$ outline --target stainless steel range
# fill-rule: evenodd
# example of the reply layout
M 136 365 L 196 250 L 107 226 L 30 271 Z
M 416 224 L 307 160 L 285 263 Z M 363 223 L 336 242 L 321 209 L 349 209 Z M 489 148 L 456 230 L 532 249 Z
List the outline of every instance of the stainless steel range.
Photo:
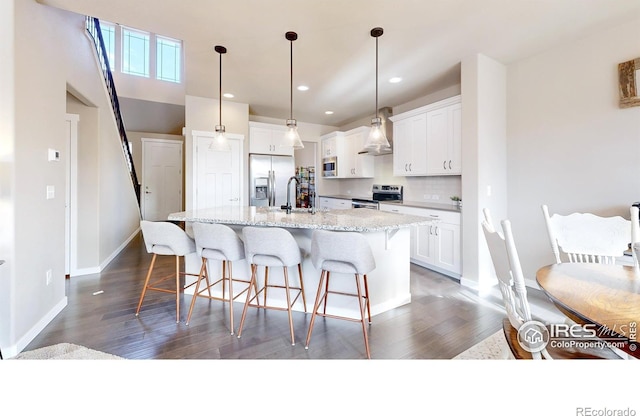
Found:
M 379 209 L 379 201 L 393 201 L 402 202 L 403 198 L 403 185 L 382 185 L 374 184 L 372 187 L 372 196 L 370 199 L 364 198 L 352 198 L 352 208 Z

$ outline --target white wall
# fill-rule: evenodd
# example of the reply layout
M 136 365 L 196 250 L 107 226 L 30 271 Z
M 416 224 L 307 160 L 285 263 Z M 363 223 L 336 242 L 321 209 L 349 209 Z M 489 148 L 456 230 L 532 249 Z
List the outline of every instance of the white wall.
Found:
M 507 211 L 507 168 L 506 149 L 507 145 L 506 126 L 506 68 L 498 62 L 482 54 L 475 54 L 464 59 L 462 65 L 462 194 L 463 202 L 461 230 L 462 234 L 462 258 L 463 262 L 461 283 L 479 290 L 484 290 L 497 284 L 481 226 L 483 216 L 482 211 L 485 207 L 490 210 L 495 223 L 499 225 L 499 221 L 505 218 Z
M 4 62 L 0 67 L 0 259 L 6 262 L 0 266 L 0 322 L 6 323 L 0 326 L 0 350 L 4 351 L 4 356 L 7 356 L 6 351 L 11 342 L 14 324 L 11 319 L 15 306 L 15 300 L 12 296 L 14 282 L 12 278 L 15 269 L 14 229 L 15 218 L 13 200 L 15 192 L 14 174 L 15 166 L 14 160 L 15 148 L 15 120 L 14 98 L 15 66 L 11 64 L 14 60 L 14 0 L 0 1 L 0 62 Z
M 138 228 L 139 216 L 135 195 L 129 179 L 113 118 L 92 53 L 91 45 L 84 33 L 84 17 L 38 4 L 34 0 L 14 2 L 15 14 L 3 1 L 2 30 L 14 24 L 13 36 L 3 32 L 3 44 L 13 38 L 14 51 L 8 53 L 3 45 L 4 62 L 13 62 L 15 100 L 3 114 L 12 115 L 14 131 L 2 139 L 13 142 L 7 155 L 9 175 L 15 178 L 15 191 L 2 199 L 16 215 L 12 222 L 15 229 L 12 243 L 15 253 L 8 268 L 9 290 L 0 292 L 0 303 L 9 307 L 9 333 L 2 332 L 0 342 L 6 355 L 11 356 L 23 349 L 66 304 L 64 271 L 65 231 L 65 162 L 68 155 L 62 153 L 60 162 L 47 162 L 47 148 L 63 151 L 66 147 L 65 115 L 67 111 L 67 89 L 78 91 L 99 109 L 97 135 L 91 139 L 98 141 L 98 183 L 93 184 L 98 190 L 99 266 L 103 266 Z M 55 199 L 45 199 L 46 188 L 50 185 L 55 187 Z M 45 276 L 47 269 L 52 269 L 53 281 L 47 286 Z
M 629 219 L 629 206 L 640 199 L 640 107 L 622 109 L 618 107 L 617 64 L 640 56 L 640 17 L 630 22 L 569 44 L 564 44 L 541 54 L 508 66 L 508 214 L 513 224 L 513 230 L 526 278 L 533 281 L 537 268 L 554 261 L 546 235 L 540 204 L 548 204 L 551 213 L 566 213 L 577 211 L 586 211 L 602 215 L 620 215 Z

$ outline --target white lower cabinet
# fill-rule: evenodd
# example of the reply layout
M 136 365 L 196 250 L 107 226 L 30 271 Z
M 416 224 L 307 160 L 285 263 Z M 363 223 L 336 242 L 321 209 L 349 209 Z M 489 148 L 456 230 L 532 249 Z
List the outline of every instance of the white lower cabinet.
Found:
M 352 203 L 351 199 L 347 199 L 327 197 L 319 197 L 319 209 L 352 209 Z
M 455 278 L 460 278 L 462 272 L 460 225 L 460 213 L 423 208 L 400 206 L 382 203 L 379 208 L 384 211 L 426 217 L 434 220 L 431 224 L 412 227 L 411 234 L 411 262 L 429 268 Z

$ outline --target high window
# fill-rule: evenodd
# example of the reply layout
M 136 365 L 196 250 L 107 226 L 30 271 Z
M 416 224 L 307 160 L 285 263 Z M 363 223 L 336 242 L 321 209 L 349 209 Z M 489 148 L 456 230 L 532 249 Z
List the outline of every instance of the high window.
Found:
M 181 83 L 183 71 L 183 52 L 182 41 L 164 36 L 128 27 L 124 27 L 107 21 L 100 21 L 100 26 L 111 71 L 131 75 L 175 83 Z
M 148 33 L 128 28 L 122 28 L 122 72 L 127 74 L 148 77 L 150 72 L 149 65 L 150 58 L 149 55 L 150 34 Z
M 115 68 L 115 34 L 116 30 L 115 25 L 107 22 L 100 22 L 100 26 L 102 37 L 104 42 L 108 60 L 110 68 L 113 71 Z
M 156 36 L 156 78 L 160 80 L 169 81 L 179 83 L 181 80 L 181 42 L 176 40 L 160 36 Z

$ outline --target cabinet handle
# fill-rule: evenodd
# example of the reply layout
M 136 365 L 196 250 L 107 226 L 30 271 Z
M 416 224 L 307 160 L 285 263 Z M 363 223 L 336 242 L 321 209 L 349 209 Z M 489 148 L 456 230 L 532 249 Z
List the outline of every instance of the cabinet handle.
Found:
M 446 169 L 446 161 L 447 160 L 443 161 L 443 169 L 447 170 Z
M 406 162 L 405 165 L 405 172 L 409 171 L 408 170 L 407 168 L 408 164 Z
M 409 163 L 409 171 L 412 171 L 412 163 Z
M 449 161 L 449 169 L 452 169 L 451 164 L 452 163 L 450 159 Z
M 229 199 L 229 201 L 234 202 L 239 200 L 239 198 L 231 198 L 233 199 Z
M 435 235 L 438 236 L 439 235 L 438 232 L 438 228 L 440 228 L 436 226 L 435 229 Z

